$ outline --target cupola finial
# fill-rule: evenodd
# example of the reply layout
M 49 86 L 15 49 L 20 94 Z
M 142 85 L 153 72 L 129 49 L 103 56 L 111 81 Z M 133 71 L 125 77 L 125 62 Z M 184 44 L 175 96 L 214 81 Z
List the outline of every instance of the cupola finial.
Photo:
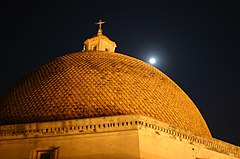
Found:
M 102 32 L 102 24 L 106 23 L 100 19 L 99 22 L 95 23 L 95 24 L 99 25 L 98 33 L 97 36 L 95 36 L 91 38 L 86 40 L 84 43 L 83 51 L 100 51 L 115 52 L 115 48 L 117 47 L 115 42 L 110 40 L 107 36 L 103 35 L 102 34 L 103 30 Z
M 100 18 L 99 22 L 95 23 L 95 24 L 99 25 L 98 34 L 98 35 L 102 35 L 103 30 L 102 29 L 102 24 L 106 23 L 104 20 L 103 22 Z

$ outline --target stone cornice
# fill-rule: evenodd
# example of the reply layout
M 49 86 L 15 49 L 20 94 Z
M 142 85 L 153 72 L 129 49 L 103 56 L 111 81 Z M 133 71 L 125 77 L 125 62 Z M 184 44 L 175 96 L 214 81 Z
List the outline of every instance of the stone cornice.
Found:
M 182 142 L 186 142 L 193 145 L 206 147 L 204 148 L 232 156 L 240 158 L 240 147 L 212 138 L 197 135 L 189 131 L 184 130 L 162 122 L 152 118 L 140 115 L 126 115 L 122 116 L 114 116 L 95 118 L 69 120 L 49 122 L 35 123 L 24 124 L 10 125 L 0 125 L 0 141 L 11 140 L 23 139 L 36 138 L 56 136 L 71 135 L 91 134 L 96 133 L 112 132 L 117 131 L 138 130 L 145 129 L 149 130 L 157 135 L 164 135 L 168 137 L 173 138 Z

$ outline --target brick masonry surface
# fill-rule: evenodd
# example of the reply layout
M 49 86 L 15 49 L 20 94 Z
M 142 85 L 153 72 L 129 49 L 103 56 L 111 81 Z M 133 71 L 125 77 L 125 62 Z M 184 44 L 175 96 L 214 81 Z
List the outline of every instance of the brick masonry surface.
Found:
M 17 84 L 6 92 L 0 99 L 0 125 L 40 122 L 99 117 L 138 114 L 142 114 L 195 133 L 205 136 L 211 137 L 210 132 L 201 114 L 195 105 L 182 89 L 163 73 L 152 66 L 140 60 L 118 53 L 94 51 L 80 52 L 70 54 L 56 58 L 36 69 L 17 82 Z

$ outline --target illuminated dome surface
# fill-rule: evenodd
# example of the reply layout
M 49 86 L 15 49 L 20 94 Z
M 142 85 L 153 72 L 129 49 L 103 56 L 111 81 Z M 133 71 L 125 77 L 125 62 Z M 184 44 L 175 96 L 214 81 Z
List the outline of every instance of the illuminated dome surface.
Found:
M 211 137 L 210 132 L 202 116 L 196 106 L 180 87 L 176 85 L 173 81 L 160 71 L 152 66 L 142 61 L 122 54 L 102 51 L 89 51 L 74 53 L 59 57 L 41 66 L 26 76 L 16 84 L 13 88 L 8 90 L 1 98 L 0 105 L 0 125 L 51 121 L 88 118 L 122 115 L 139 114 L 151 117 L 161 121 L 193 132 L 200 135 Z

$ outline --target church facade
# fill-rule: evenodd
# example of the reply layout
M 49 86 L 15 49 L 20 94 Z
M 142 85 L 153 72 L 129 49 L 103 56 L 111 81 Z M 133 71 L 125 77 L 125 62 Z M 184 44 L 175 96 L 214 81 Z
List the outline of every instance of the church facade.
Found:
M 117 44 L 101 33 L 103 21 L 98 21 L 99 29 L 97 35 L 85 41 L 83 51 L 62 56 L 52 60 L 29 73 L 12 88 L 7 91 L 0 99 L 0 149 L 1 159 L 99 159 L 177 159 L 240 159 L 240 147 L 217 139 L 213 138 L 203 117 L 195 105 L 179 86 L 163 73 L 152 66 L 140 60 L 114 52 Z

